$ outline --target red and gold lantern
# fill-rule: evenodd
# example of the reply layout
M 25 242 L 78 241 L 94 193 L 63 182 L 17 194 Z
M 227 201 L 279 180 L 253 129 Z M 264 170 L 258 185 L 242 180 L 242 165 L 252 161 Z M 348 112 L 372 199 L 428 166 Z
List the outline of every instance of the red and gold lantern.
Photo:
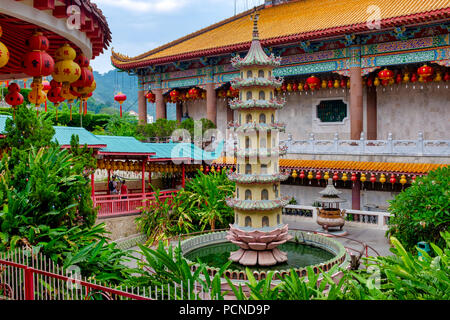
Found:
M 35 78 L 39 78 L 51 75 L 54 69 L 55 64 L 53 59 L 46 51 L 49 47 L 49 42 L 47 38 L 40 32 L 35 32 L 31 38 L 26 41 L 28 47 L 31 51 L 27 52 L 24 56 L 22 62 L 22 69 L 24 73 L 30 76 Z M 43 81 L 40 79 L 39 83 Z
M 146 94 L 146 98 L 149 103 L 155 103 L 156 99 L 156 96 L 150 91 Z
M 127 100 L 127 96 L 121 92 L 120 92 L 114 96 L 114 100 L 119 103 L 120 107 L 120 117 L 122 117 L 122 107 L 123 103 Z
M 378 74 L 378 78 L 383 81 L 384 80 L 390 81 L 394 76 L 394 72 L 386 68 L 385 69 L 379 72 Z
M 313 90 L 313 91 L 320 88 L 320 86 L 321 82 L 319 78 L 313 75 L 314 76 L 309 77 L 306 81 L 306 82 L 311 90 Z
M 425 65 L 419 68 L 418 67 L 417 73 L 419 76 L 423 81 L 427 81 L 433 74 L 434 73 L 434 69 L 431 67 L 425 64 Z
M 178 100 L 179 96 L 179 92 L 176 90 L 172 90 L 170 93 L 170 97 L 172 102 L 176 102 Z

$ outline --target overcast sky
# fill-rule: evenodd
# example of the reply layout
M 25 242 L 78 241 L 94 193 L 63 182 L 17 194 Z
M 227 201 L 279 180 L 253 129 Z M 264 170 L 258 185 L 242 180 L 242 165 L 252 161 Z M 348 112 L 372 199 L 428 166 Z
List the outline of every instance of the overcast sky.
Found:
M 112 44 L 108 50 L 92 62 L 93 69 L 103 74 L 113 69 L 110 60 L 110 51 L 111 47 L 116 51 L 132 57 L 143 53 L 196 31 L 234 15 L 235 5 L 233 0 L 94 0 L 106 17 L 112 33 Z M 247 9 L 264 2 L 264 0 L 237 0 L 237 13 Z

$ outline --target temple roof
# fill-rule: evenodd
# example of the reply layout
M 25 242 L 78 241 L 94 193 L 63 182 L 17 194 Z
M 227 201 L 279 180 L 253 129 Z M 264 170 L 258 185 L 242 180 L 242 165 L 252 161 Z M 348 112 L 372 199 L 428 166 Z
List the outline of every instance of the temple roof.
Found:
M 416 24 L 445 19 L 450 16 L 450 0 L 348 0 L 344 1 L 330 0 L 301 0 L 266 8 L 259 6 L 260 19 L 259 36 L 262 46 L 267 47 L 302 41 L 339 36 L 361 32 L 374 31 L 370 29 L 367 22 L 373 19 L 373 13 L 367 12 L 370 6 L 379 6 L 381 14 L 381 28 L 392 28 L 396 26 Z M 255 11 L 249 10 L 152 50 L 132 58 L 112 51 L 112 64 L 121 69 L 131 69 L 183 60 L 188 60 L 206 56 L 232 53 L 249 50 L 252 42 L 252 21 L 249 16 Z
M 423 175 L 428 173 L 441 167 L 446 167 L 447 164 L 412 163 L 376 162 L 344 161 L 322 160 L 303 160 L 281 159 L 279 161 L 280 169 L 289 170 L 321 171 L 338 172 L 352 172 L 359 173 L 370 172 L 402 174 L 408 174 Z M 236 158 L 220 158 L 214 161 L 213 165 L 221 165 L 234 166 L 236 162 Z

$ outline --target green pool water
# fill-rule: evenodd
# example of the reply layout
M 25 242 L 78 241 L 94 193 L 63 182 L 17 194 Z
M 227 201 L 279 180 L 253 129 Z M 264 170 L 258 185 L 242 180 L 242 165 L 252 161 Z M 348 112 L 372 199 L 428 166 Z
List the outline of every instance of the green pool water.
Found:
M 293 242 L 288 242 L 278 247 L 281 250 L 287 253 L 289 262 L 271 267 L 264 267 L 251 268 L 249 269 L 259 271 L 280 270 L 284 270 L 292 268 L 301 268 L 307 266 L 319 264 L 333 258 L 334 254 L 320 248 Z M 239 249 L 237 246 L 231 243 L 223 243 L 206 246 L 192 251 L 185 255 L 186 258 L 194 262 L 204 262 L 208 267 L 221 268 L 229 259 L 230 253 Z M 232 263 L 228 270 L 245 270 L 245 266 L 236 263 Z

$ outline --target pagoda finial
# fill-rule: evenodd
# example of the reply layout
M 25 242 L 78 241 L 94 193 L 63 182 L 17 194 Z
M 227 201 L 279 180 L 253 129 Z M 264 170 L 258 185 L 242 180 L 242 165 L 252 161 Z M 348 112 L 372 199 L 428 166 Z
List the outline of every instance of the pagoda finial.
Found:
M 251 16 L 252 19 L 254 24 L 253 31 L 253 40 L 259 40 L 259 34 L 258 25 L 259 15 L 258 11 L 255 10 L 255 11 Z

